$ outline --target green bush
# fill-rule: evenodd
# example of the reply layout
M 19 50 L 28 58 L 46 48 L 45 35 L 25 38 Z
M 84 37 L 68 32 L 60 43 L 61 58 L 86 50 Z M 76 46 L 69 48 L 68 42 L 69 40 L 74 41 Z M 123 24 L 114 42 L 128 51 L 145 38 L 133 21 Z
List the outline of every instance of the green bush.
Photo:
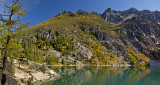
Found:
M 13 65 L 8 64 L 7 67 L 8 72 L 12 74 L 13 76 L 15 72 L 12 66 Z
M 46 62 L 50 65 L 55 64 L 53 63 L 58 63 L 58 59 L 53 55 L 48 55 L 46 58 Z

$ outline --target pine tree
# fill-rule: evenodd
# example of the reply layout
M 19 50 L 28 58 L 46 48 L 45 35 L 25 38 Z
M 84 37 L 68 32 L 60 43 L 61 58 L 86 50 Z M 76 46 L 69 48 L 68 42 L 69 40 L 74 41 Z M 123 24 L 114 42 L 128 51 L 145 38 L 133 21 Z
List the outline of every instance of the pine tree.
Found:
M 23 29 L 28 28 L 29 23 L 23 24 L 20 22 L 22 16 L 26 15 L 26 10 L 23 10 L 22 7 L 22 3 L 18 0 L 13 0 L 13 2 L 8 6 L 4 0 L 2 0 L 2 3 L 4 3 L 4 14 L 0 14 L 0 22 L 1 34 L 0 36 L 3 47 L 3 53 L 2 53 L 3 55 L 1 56 L 5 56 L 3 58 L 3 65 L 2 72 L 3 70 L 1 84 L 4 85 L 5 85 L 6 81 L 6 73 L 8 72 L 6 67 L 7 63 L 7 59 L 9 56 L 10 48 L 9 44 L 10 45 L 12 39 L 16 38 L 18 35 L 19 37 Z M 13 45 L 12 47 L 14 47 Z

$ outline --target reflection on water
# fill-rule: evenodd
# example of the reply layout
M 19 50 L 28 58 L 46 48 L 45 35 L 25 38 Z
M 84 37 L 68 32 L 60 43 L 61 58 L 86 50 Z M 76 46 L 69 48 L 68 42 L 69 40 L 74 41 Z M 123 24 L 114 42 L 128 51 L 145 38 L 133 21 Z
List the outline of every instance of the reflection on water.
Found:
M 57 81 L 52 81 L 44 83 L 43 85 L 160 85 L 160 69 L 155 69 L 160 67 L 151 67 L 153 68 L 145 67 L 129 67 L 131 68 L 123 67 L 87 67 L 79 68 L 79 69 L 75 67 L 60 67 L 58 68 L 53 68 L 55 71 L 60 73 L 61 74 L 61 78 L 56 80 Z

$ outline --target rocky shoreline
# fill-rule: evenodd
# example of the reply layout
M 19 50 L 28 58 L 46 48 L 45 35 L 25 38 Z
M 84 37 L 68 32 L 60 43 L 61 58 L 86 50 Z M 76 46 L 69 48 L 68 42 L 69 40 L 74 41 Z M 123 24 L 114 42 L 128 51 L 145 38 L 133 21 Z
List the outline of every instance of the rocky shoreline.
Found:
M 127 67 L 134 66 L 129 64 L 127 65 L 47 65 L 50 66 L 60 67 L 58 66 L 62 67 L 67 66 L 72 67 L 76 67 L 74 66 L 78 67 L 91 66 L 106 66 L 119 67 L 124 67 L 122 66 Z
M 14 59 L 12 60 L 8 59 L 9 63 L 10 62 L 12 61 L 12 65 L 14 69 L 14 75 L 13 75 L 7 78 L 13 78 L 13 81 L 17 81 L 11 84 L 14 85 L 39 85 L 45 82 L 56 80 L 60 78 L 60 74 L 55 72 L 55 71 L 48 68 L 49 67 L 68 67 L 66 66 L 72 67 L 76 67 L 81 68 L 85 66 L 89 66 L 94 67 L 94 66 L 99 67 L 104 66 L 108 67 L 106 66 L 113 67 L 129 67 L 133 65 L 127 64 L 123 65 L 117 64 L 119 65 L 93 65 L 81 64 L 77 65 L 79 64 L 73 65 L 44 65 L 31 61 L 28 60 L 24 58 L 25 59 Z M 8 81 L 10 81 L 9 79 Z M 9 83 L 8 85 L 10 85 Z
M 85 66 L 113 66 L 113 67 L 117 66 L 122 67 L 120 66 L 128 67 L 132 65 L 127 64 L 129 65 L 90 65 L 84 64 L 68 65 L 44 65 L 28 60 L 24 58 L 20 58 L 18 59 L 11 59 L 13 60 L 8 59 L 8 62 L 13 64 L 12 65 L 12 66 L 14 70 L 14 74 L 12 75 L 10 75 L 10 73 L 7 75 L 8 81 L 7 80 L 8 85 L 39 85 L 45 82 L 58 79 L 59 77 L 60 79 L 60 74 L 56 73 L 55 71 L 48 68 L 48 66 L 52 67 L 53 66 L 63 67 L 70 66 L 81 68 Z M 15 83 L 10 83 L 10 81 L 12 81 Z
M 41 84 L 39 83 L 49 79 L 54 77 L 58 77 L 59 75 L 55 72 L 54 71 L 54 70 L 49 69 L 46 65 L 38 64 L 40 63 L 35 63 L 35 62 L 24 59 L 13 59 L 13 60 L 12 64 L 13 62 L 14 73 L 13 77 L 17 80 L 17 84 L 20 85 L 24 85 L 33 84 L 37 82 L 39 82 L 38 84 L 34 84 L 36 85 Z

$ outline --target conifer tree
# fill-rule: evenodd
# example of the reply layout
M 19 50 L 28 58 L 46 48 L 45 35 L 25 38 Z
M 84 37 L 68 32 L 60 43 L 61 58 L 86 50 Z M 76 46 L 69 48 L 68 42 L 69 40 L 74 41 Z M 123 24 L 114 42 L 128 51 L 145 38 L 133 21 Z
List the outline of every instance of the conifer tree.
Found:
M 1 3 L 4 3 L 4 11 L 3 9 L 4 13 L 2 14 L 0 14 L 0 25 L 1 31 L 0 29 L 1 33 L 0 31 L 1 35 L 0 36 L 1 43 L 3 47 L 2 53 L 3 59 L 2 76 L 1 85 L 5 85 L 6 79 L 6 73 L 8 73 L 6 66 L 7 64 L 7 58 L 10 57 L 9 54 L 10 46 L 9 46 L 11 42 L 11 40 L 15 38 L 20 35 L 23 30 L 23 29 L 28 28 L 29 23 L 23 24 L 21 22 L 21 17 L 25 15 L 26 15 L 26 10 L 24 10 L 22 9 L 22 5 L 21 1 L 17 0 L 12 0 L 12 3 L 10 4 L 7 2 L 4 1 L 6 0 L 1 0 Z M 8 3 L 9 5 L 7 5 Z M 13 45 L 12 47 L 14 47 Z

